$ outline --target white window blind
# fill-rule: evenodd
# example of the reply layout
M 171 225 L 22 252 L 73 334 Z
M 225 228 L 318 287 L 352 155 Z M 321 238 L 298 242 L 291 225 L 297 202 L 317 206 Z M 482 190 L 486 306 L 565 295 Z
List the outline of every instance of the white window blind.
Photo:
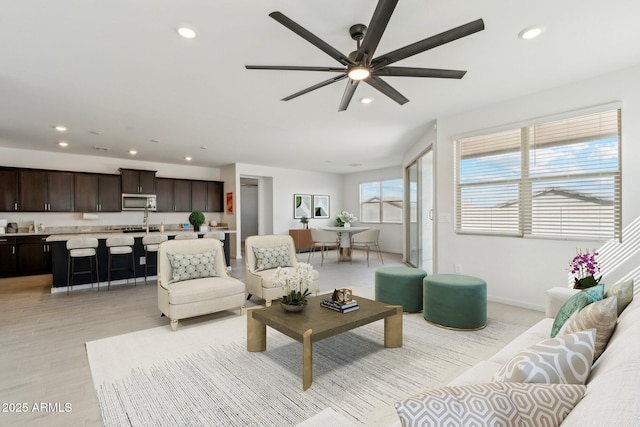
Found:
M 519 128 L 502 132 L 461 139 L 456 142 L 456 230 L 460 232 L 522 236 L 526 235 L 563 238 L 588 239 L 604 239 L 621 236 L 620 109 L 598 113 Z

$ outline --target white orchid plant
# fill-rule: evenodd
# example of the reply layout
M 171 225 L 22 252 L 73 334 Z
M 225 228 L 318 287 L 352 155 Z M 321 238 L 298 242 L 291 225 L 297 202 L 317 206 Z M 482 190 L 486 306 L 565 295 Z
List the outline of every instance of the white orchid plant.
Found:
M 344 226 L 344 224 L 349 223 L 349 224 L 359 219 L 352 214 L 344 210 L 342 210 L 338 216 L 336 220 L 339 226 Z
M 307 297 L 311 294 L 309 288 L 313 280 L 313 267 L 307 263 L 298 263 L 294 269 L 278 267 L 273 275 L 273 282 L 284 290 L 284 294 L 281 298 L 281 303 L 289 305 L 307 305 L 308 301 Z

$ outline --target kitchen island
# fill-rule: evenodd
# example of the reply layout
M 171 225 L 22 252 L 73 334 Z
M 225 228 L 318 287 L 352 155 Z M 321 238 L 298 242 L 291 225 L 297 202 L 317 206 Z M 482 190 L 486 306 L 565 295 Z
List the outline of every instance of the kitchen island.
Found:
M 125 233 L 135 239 L 134 254 L 137 281 L 144 283 L 145 271 L 145 261 L 141 262 L 145 254 L 142 239 L 148 234 L 144 231 L 119 230 L 113 231 L 80 233 L 76 234 L 54 234 L 47 237 L 46 242 L 50 244 L 52 260 L 53 292 L 66 289 L 68 272 L 68 255 L 65 242 L 74 238 L 98 238 L 99 245 L 97 249 L 98 253 L 99 281 L 101 286 L 106 286 L 108 281 L 108 251 L 106 245 L 106 239 L 110 237 L 121 236 Z M 223 242 L 226 264 L 230 267 L 230 255 L 229 234 L 235 234 L 235 230 L 213 228 L 205 232 L 196 233 L 201 237 L 208 232 L 214 231 L 226 233 Z M 74 276 L 74 285 L 89 285 L 96 279 L 89 274 Z M 126 282 L 128 271 L 113 271 L 112 276 L 112 285 Z M 77 271 L 89 271 L 89 259 L 76 259 L 75 266 Z M 167 235 L 170 239 L 174 239 L 176 235 L 194 233 L 190 230 L 165 230 L 163 234 Z M 156 273 L 155 265 L 147 276 L 155 279 Z M 155 259 L 156 253 L 151 255 L 153 264 L 156 264 Z M 159 231 L 150 231 L 149 235 L 159 234 Z M 125 260 L 117 260 L 124 265 Z

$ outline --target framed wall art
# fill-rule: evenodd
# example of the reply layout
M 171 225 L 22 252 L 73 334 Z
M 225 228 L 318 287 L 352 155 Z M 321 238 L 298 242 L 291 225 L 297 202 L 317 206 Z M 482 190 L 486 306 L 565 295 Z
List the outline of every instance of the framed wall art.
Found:
M 294 219 L 300 219 L 304 217 L 308 218 L 312 218 L 312 196 L 309 194 L 294 194 Z
M 323 219 L 329 218 L 330 214 L 330 197 L 327 195 L 313 195 L 313 218 Z

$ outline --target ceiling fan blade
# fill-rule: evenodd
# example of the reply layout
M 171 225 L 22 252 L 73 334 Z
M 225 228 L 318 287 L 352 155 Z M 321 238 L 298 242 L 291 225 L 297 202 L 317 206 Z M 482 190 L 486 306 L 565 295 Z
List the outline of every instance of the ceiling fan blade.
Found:
M 442 45 L 483 30 L 485 29 L 483 19 L 479 19 L 471 22 L 409 45 L 388 53 L 376 58 L 372 61 L 372 65 L 375 71 L 380 68 L 425 51 Z
M 361 61 L 366 57 L 369 64 L 384 32 L 394 10 L 397 4 L 398 0 L 379 0 L 375 11 L 373 15 L 361 45 L 356 54 L 355 61 L 357 63 Z
M 338 111 L 344 111 L 347 109 L 350 102 L 358 85 L 359 81 L 350 79 L 348 79 L 347 85 L 344 93 L 340 103 Z
M 280 12 L 275 11 L 268 15 L 269 16 L 306 40 L 344 65 L 353 65 L 353 61 L 331 46 Z
M 330 67 L 304 66 L 267 66 L 249 65 L 244 66 L 246 69 L 265 70 L 278 70 L 301 71 L 309 71 L 332 72 L 346 72 L 346 68 Z
M 300 91 L 286 97 L 281 100 L 288 101 L 302 95 L 336 82 L 347 78 L 346 74 L 337 76 L 322 82 Z
M 457 70 L 438 69 L 424 68 L 402 67 L 385 67 L 375 71 L 375 75 L 380 76 L 418 77 L 462 79 L 467 71 Z
M 364 81 L 376 89 L 392 99 L 399 104 L 402 105 L 410 101 L 378 76 L 372 76 L 364 80 Z

